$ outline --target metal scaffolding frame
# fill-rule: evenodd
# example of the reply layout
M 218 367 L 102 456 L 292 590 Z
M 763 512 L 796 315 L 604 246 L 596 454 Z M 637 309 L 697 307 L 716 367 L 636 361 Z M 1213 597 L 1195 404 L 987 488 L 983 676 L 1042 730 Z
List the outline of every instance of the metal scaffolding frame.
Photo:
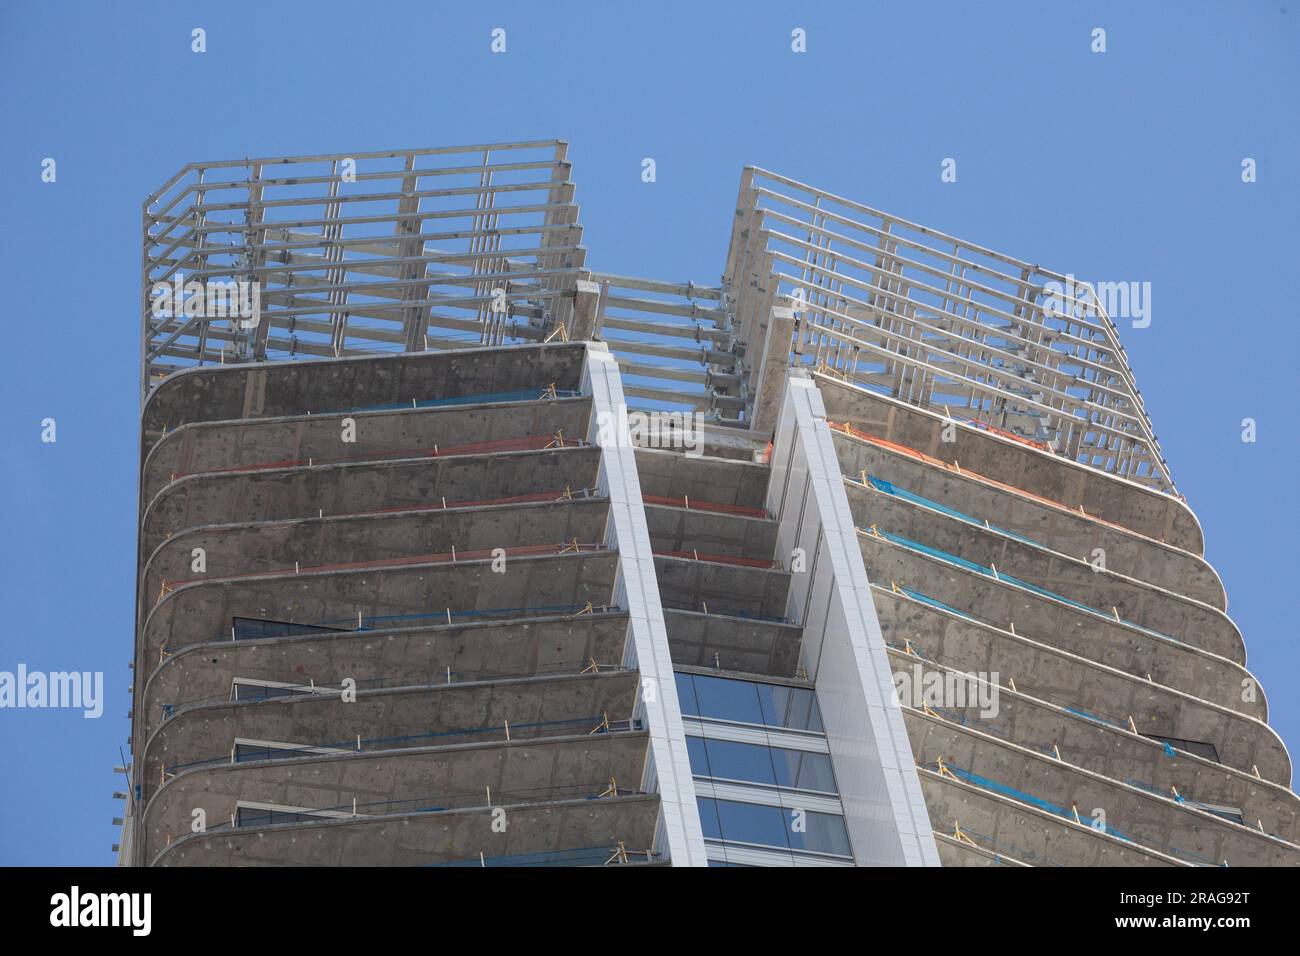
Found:
M 724 278 L 736 336 L 743 354 L 745 343 L 760 343 L 775 307 L 795 308 L 790 364 L 807 366 L 922 407 L 960 411 L 966 417 L 1046 444 L 1074 460 L 1169 492 L 1175 489 L 1114 326 L 1093 289 L 1083 286 L 1076 296 L 1045 288 L 1049 282 L 1066 288 L 1072 278 L 958 239 L 759 168 L 744 169 Z M 751 407 L 763 360 L 753 353 L 740 361 L 743 390 Z
M 765 373 L 772 382 L 780 365 L 803 365 L 920 406 L 951 412 L 1047 445 L 1074 460 L 1171 492 L 1174 488 L 1115 328 L 1092 288 L 1060 294 L 1072 279 L 755 167 L 744 168 L 722 286 L 705 286 L 588 272 L 565 142 L 547 141 L 188 164 L 147 200 L 144 206 L 142 292 L 142 394 L 173 370 L 204 364 L 480 347 L 567 338 L 606 340 L 615 353 L 637 407 L 699 411 L 719 423 L 750 429 L 762 415 L 756 404 Z M 152 291 L 181 280 L 185 283 L 257 283 L 261 315 L 246 328 L 231 319 L 190 313 L 183 304 L 155 315 Z M 777 319 L 796 311 L 791 329 Z
M 188 164 L 144 202 L 143 220 L 142 317 L 142 395 L 172 370 L 205 364 L 474 347 L 541 340 L 569 318 L 575 282 L 585 259 L 565 142 L 550 140 L 441 148 L 237 160 Z M 252 329 L 208 314 L 188 314 L 182 305 L 153 314 L 155 283 L 258 283 L 261 313 Z
M 715 392 L 732 379 L 729 370 L 736 360 L 732 352 L 716 349 L 717 342 L 727 343 L 730 335 L 723 329 L 728 319 L 721 306 L 722 289 L 691 283 L 674 283 L 593 272 L 589 279 L 599 287 L 595 318 L 586 336 L 605 341 L 616 357 L 624 382 L 625 395 L 640 407 L 708 413 L 717 407 Z

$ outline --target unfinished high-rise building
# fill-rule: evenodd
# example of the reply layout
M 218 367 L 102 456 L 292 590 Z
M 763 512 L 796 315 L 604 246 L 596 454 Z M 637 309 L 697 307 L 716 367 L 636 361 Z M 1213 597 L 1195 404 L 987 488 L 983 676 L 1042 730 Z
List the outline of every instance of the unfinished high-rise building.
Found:
M 125 865 L 1295 865 L 1299 809 L 1286 748 L 1273 730 L 1193 512 L 1176 491 L 1114 325 L 1093 289 L 1049 271 L 753 167 L 744 169 L 721 283 L 712 285 L 595 273 L 588 262 L 564 142 L 553 141 L 191 164 L 145 201 L 143 229 L 140 511 L 130 782 L 120 858 Z

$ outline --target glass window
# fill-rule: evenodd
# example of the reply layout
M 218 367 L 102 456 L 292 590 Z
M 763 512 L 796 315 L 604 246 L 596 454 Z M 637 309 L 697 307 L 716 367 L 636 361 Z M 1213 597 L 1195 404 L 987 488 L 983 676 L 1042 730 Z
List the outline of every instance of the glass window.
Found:
M 678 672 L 675 676 L 681 710 L 684 715 L 823 733 L 824 729 L 814 693 L 811 689 Z
M 235 762 L 266 760 L 315 756 L 328 751 L 307 747 L 299 747 L 292 745 L 286 745 L 282 747 L 241 743 L 237 743 L 235 749 Z
M 309 689 L 294 687 L 275 686 L 241 682 L 237 679 L 234 683 L 234 699 L 238 701 L 261 700 L 289 696 L 310 696 L 313 692 Z
M 811 811 L 788 810 L 773 806 L 707 798 L 697 798 L 706 838 L 786 849 L 803 850 L 847 857 L 852 855 L 843 819 L 837 815 Z
M 718 840 L 723 839 L 715 801 L 709 798 L 697 797 L 697 805 L 700 815 L 703 834 L 704 838 Z
M 236 827 L 246 827 L 305 822 L 314 822 L 323 819 L 320 815 L 304 812 L 298 812 L 246 807 L 237 807 Z
M 777 784 L 784 787 L 829 793 L 838 793 L 835 782 L 830 759 L 827 755 L 773 747 L 770 751 Z
M 787 811 L 790 825 L 790 848 L 844 856 L 851 856 L 851 849 L 842 817 L 836 815 L 804 810 L 802 823 L 796 828 L 796 818 L 793 811 Z
M 710 739 L 704 742 L 707 750 L 709 775 L 715 778 L 750 782 L 775 786 L 778 782 L 773 769 L 773 760 L 768 747 L 750 744 Z
M 682 714 L 690 716 L 699 716 L 699 710 L 694 687 L 693 675 L 687 673 L 675 672 L 676 687 L 679 700 L 679 707 Z
M 763 711 L 763 722 L 772 726 L 801 730 L 824 732 L 813 692 L 809 689 L 767 684 L 755 684 Z
M 687 735 L 686 739 L 689 761 L 692 773 L 699 776 L 712 776 L 704 741 L 700 738 Z
M 836 787 L 830 759 L 827 755 L 783 748 L 712 739 L 705 740 L 687 735 L 687 745 L 693 775 L 836 794 Z
M 231 617 L 234 637 L 236 640 L 272 638 L 305 634 L 338 632 L 351 630 L 346 628 L 237 617 Z
M 764 718 L 754 684 L 746 681 L 726 679 L 694 674 L 694 682 L 698 705 L 698 716 L 762 725 Z
M 789 847 L 786 816 L 780 807 L 723 800 L 714 800 L 723 838 L 728 841 L 780 847 L 785 848 Z

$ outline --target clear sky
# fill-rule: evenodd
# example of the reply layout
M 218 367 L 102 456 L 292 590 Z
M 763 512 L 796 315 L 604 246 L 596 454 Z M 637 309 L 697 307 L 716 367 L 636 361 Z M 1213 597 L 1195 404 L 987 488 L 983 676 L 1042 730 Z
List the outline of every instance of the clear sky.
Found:
M 2 541 L 0 669 L 104 671 L 107 703 L 99 720 L 66 710 L 0 710 L 0 863 L 111 864 L 123 778 L 112 773 L 127 739 L 132 647 L 138 422 L 141 200 L 187 161 L 553 138 L 568 139 L 591 267 L 602 271 L 717 284 L 743 164 L 755 164 L 1064 273 L 1152 284 L 1151 326 L 1120 331 L 1174 478 L 1199 516 L 1276 727 L 1293 749 L 1300 743 L 1300 648 L 1296 641 L 1297 298 L 1294 291 L 1300 207 L 1300 2 L 1139 2 L 551 3 L 337 2 L 4 3 L 0 9 L 0 254 L 6 347 L 0 362 Z M 192 28 L 207 30 L 207 53 L 191 53 Z M 957 159 L 957 182 L 940 182 L 940 162 Z M 506 53 L 490 52 L 492 28 L 506 29 Z M 641 182 L 642 158 L 656 159 L 657 183 Z M 792 29 L 807 30 L 807 53 L 791 52 Z M 57 443 L 41 442 L 41 421 L 57 420 Z M 57 159 L 57 181 L 41 182 L 43 158 Z M 1106 29 L 1106 52 L 1091 52 L 1093 28 Z M 1256 160 L 1257 182 L 1242 183 L 1243 158 Z M 1242 442 L 1242 421 L 1256 419 L 1257 442 Z

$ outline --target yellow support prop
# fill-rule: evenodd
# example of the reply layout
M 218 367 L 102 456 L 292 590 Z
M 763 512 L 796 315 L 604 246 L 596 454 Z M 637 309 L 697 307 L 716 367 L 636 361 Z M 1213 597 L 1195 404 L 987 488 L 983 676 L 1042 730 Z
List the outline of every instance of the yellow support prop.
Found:
M 959 822 L 955 820 L 954 825 L 953 838 L 961 842 L 963 842 L 973 847 L 978 846 L 970 837 L 961 830 Z

